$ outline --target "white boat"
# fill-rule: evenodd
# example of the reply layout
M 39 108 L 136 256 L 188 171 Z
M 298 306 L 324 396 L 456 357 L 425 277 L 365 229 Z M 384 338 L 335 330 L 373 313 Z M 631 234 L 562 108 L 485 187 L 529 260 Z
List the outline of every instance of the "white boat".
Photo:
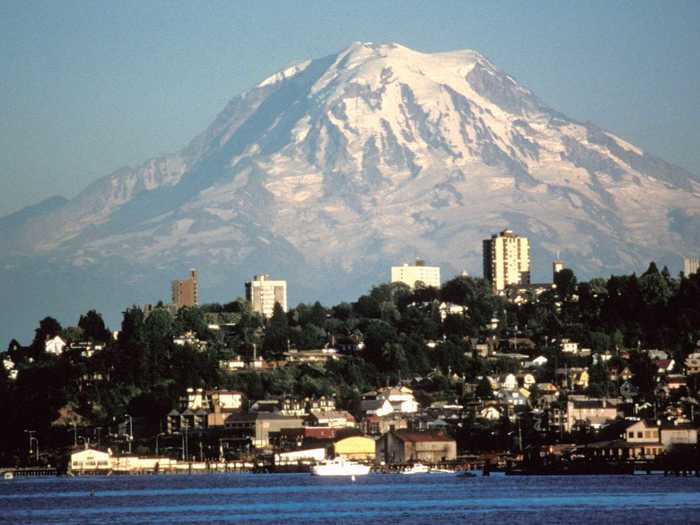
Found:
M 456 474 L 455 470 L 451 469 L 439 468 L 431 468 L 429 472 L 432 474 Z
M 409 469 L 402 471 L 402 474 L 420 474 L 429 473 L 431 469 L 427 466 L 421 463 L 415 463 Z
M 319 476 L 354 476 L 367 475 L 370 471 L 370 466 L 357 463 L 352 461 L 340 459 L 336 459 L 332 460 L 329 460 L 312 467 L 312 474 Z

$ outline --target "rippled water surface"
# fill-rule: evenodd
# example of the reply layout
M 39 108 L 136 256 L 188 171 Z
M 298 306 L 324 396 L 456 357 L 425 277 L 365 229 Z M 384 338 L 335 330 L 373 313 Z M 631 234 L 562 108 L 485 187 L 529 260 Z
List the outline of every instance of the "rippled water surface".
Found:
M 505 524 L 536 523 L 548 524 L 565 523 L 640 524 L 653 523 L 700 523 L 700 479 L 654 476 L 510 477 L 499 475 L 483 478 L 459 478 L 444 474 L 404 476 L 375 474 L 351 480 L 313 477 L 307 474 L 221 474 L 188 476 L 121 476 L 85 478 L 35 478 L 0 481 L 0 523 L 23 524 L 171 524 L 186 523 L 209 524 L 221 523 L 350 524 L 396 523 L 407 524 L 476 523 L 482 520 L 503 520 Z

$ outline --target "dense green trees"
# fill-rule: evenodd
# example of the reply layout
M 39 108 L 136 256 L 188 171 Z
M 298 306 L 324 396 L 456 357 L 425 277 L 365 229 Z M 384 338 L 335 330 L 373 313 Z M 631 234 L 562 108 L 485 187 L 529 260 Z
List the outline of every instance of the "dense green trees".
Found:
M 11 432 L 0 438 L 0 448 L 22 447 L 24 427 L 49 433 L 60 409 L 69 406 L 90 425 L 106 425 L 127 413 L 158 422 L 187 387 L 218 387 L 239 389 L 253 400 L 269 395 L 319 396 L 335 394 L 338 406 L 356 411 L 362 391 L 412 378 L 424 401 L 462 397 L 462 381 L 477 382 L 475 397 L 488 400 L 493 394 L 485 375 L 513 372 L 517 367 L 512 359 L 486 361 L 472 355 L 472 341 L 526 336 L 536 343 L 536 351 L 550 360 L 537 379 L 551 380 L 554 366 L 589 366 L 591 362 L 559 352 L 560 338 L 569 337 L 599 353 L 612 352 L 613 360 L 590 367 L 590 394 L 608 393 L 619 386 L 608 381 L 609 368 L 623 364 L 618 355 L 625 349 L 631 352 L 630 364 L 634 384 L 644 398 L 652 399 L 655 386 L 653 364 L 637 348 L 663 348 L 680 364 L 700 338 L 700 274 L 675 279 L 652 263 L 642 275 L 622 275 L 580 283 L 570 269 L 557 273 L 557 287 L 522 305 L 510 304 L 493 295 L 485 280 L 460 276 L 448 281 L 439 289 L 418 286 L 414 291 L 402 284 L 381 284 L 356 300 L 325 309 L 320 303 L 298 305 L 285 313 L 278 304 L 269 320 L 253 312 L 249 303 L 239 298 L 227 304 L 180 309 L 175 315 L 162 306 L 146 314 L 136 306 L 124 311 L 118 338 L 113 340 L 99 313 L 92 310 L 80 317 L 76 326 L 64 328 L 51 316 L 40 320 L 33 341 L 27 348 L 13 341 L 8 352 L 19 376 L 11 381 L 6 370 L 0 370 L 0 404 Z M 223 373 L 217 363 L 238 355 L 250 360 L 255 352 L 276 360 L 289 349 L 319 349 L 328 346 L 341 350 L 346 355 L 323 366 L 290 366 L 267 372 Z M 60 334 L 70 342 L 89 341 L 106 345 L 91 357 L 70 349 L 60 356 L 47 355 L 44 349 L 46 339 Z M 204 345 L 176 345 L 172 338 L 191 331 Z M 500 321 L 495 331 L 489 326 L 493 317 Z M 209 330 L 208 324 L 221 324 L 221 330 Z M 463 308 L 443 308 L 442 302 Z

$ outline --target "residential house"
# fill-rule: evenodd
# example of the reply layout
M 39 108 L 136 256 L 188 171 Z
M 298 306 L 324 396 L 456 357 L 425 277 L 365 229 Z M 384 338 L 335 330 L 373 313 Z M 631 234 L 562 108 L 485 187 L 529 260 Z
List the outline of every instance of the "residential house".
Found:
M 179 432 L 184 429 L 193 430 L 201 430 L 209 428 L 223 427 L 226 419 L 233 412 L 241 411 L 243 407 L 244 397 L 243 393 L 236 391 L 216 389 L 210 390 L 188 388 L 185 394 L 180 397 L 179 404 L 179 409 L 173 409 L 167 416 L 167 428 L 169 433 Z
M 501 384 L 503 389 L 511 391 L 517 390 L 518 386 L 518 382 L 514 374 L 507 374 L 503 380 Z
M 496 421 L 500 420 L 501 416 L 501 412 L 496 406 L 490 405 L 483 408 L 479 413 L 480 417 L 489 421 Z
M 687 444 L 696 445 L 698 442 L 698 430 L 695 425 L 688 423 L 680 423 L 675 425 L 669 424 L 663 424 L 660 429 L 660 441 L 664 447 L 669 447 L 678 444 Z
M 361 430 L 366 434 L 374 436 L 383 434 L 391 430 L 398 430 L 408 428 L 408 420 L 404 415 L 397 413 L 391 413 L 385 416 L 371 415 L 364 417 L 361 423 Z
M 562 353 L 571 354 L 575 355 L 579 353 L 579 343 L 568 339 L 562 339 L 560 343 L 560 348 Z
M 66 342 L 59 336 L 57 335 L 52 338 L 48 338 L 45 342 L 45 352 L 51 354 L 58 356 L 62 354 L 65 347 L 66 347 Z
M 630 380 L 633 376 L 633 374 L 628 366 L 621 367 L 619 366 L 611 366 L 608 370 L 608 376 L 610 381 L 615 382 L 625 382 Z
M 311 410 L 311 414 L 307 417 L 306 421 L 310 426 L 323 427 L 342 428 L 355 427 L 356 425 L 355 419 L 349 412 L 340 410 Z
M 657 369 L 657 375 L 664 375 L 668 374 L 672 372 L 675 366 L 675 360 L 671 359 L 662 359 L 654 362 L 655 366 Z
M 529 369 L 542 367 L 547 364 L 548 360 L 546 357 L 540 355 L 530 361 L 525 362 L 523 365 L 524 368 L 529 368 Z
M 285 360 L 287 363 L 296 364 L 324 364 L 330 360 L 337 360 L 341 357 L 334 348 L 322 348 L 324 349 L 304 350 L 298 350 L 294 349 L 289 351 L 284 354 Z
M 669 359 L 669 356 L 667 352 L 662 350 L 656 349 L 644 349 L 640 351 L 646 354 L 652 361 L 663 360 Z
M 665 450 L 659 438 L 659 429 L 655 422 L 643 420 L 618 420 L 609 424 L 600 432 L 607 439 L 582 446 L 582 453 L 613 460 L 652 460 Z
M 695 352 L 688 355 L 685 361 L 686 373 L 690 375 L 700 374 L 700 352 Z
M 196 334 L 192 331 L 189 331 L 174 338 L 173 339 L 173 343 L 178 346 L 185 347 L 183 346 L 188 346 L 197 350 L 201 351 L 205 350 L 207 346 L 207 342 L 201 340 L 197 338 Z
M 387 400 L 392 405 L 393 411 L 408 414 L 417 412 L 419 407 L 414 397 L 412 389 L 402 386 L 400 387 L 387 387 L 381 388 L 375 391 L 366 392 L 363 396 L 363 400 Z
M 549 405 L 558 401 L 559 397 L 559 391 L 557 387 L 552 383 L 537 383 L 535 387 L 539 395 L 540 401 L 545 405 Z
M 565 431 L 570 432 L 577 426 L 589 426 L 593 428 L 601 428 L 606 424 L 618 418 L 620 399 L 603 399 L 589 398 L 585 396 L 568 396 L 567 405 Z
M 524 337 L 512 337 L 507 339 L 507 345 L 508 351 L 513 352 L 532 352 L 536 349 L 536 345 L 531 339 Z
M 78 351 L 82 357 L 87 358 L 91 358 L 95 353 L 100 351 L 104 349 L 105 345 L 103 344 L 95 343 L 91 341 L 82 341 L 78 342 L 74 342 L 67 346 L 71 351 Z
M 18 371 L 15 367 L 14 361 L 8 357 L 3 357 L 2 362 L 3 362 L 3 366 L 7 374 L 9 379 L 15 381 L 18 375 Z
M 451 303 L 442 302 L 439 306 L 439 312 L 441 320 L 444 322 L 448 315 L 466 315 L 468 307 Z
M 687 380 L 685 376 L 681 374 L 669 374 L 663 379 L 663 383 L 668 387 L 669 391 L 673 391 L 678 389 L 687 387 Z
M 390 414 L 394 412 L 394 409 L 391 403 L 386 399 L 367 399 L 360 402 L 360 409 L 365 415 L 370 416 L 372 415 L 382 417 Z

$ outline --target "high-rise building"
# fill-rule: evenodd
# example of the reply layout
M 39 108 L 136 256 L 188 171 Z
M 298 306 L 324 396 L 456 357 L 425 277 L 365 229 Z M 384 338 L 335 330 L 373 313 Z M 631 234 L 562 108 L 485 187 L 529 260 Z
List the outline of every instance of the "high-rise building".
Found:
M 254 311 L 261 314 L 266 317 L 272 317 L 275 302 L 280 304 L 285 312 L 287 311 L 287 283 L 283 280 L 270 280 L 268 275 L 255 275 L 252 281 L 245 283 L 246 294 L 246 298 L 252 305 Z
M 530 268 L 529 245 L 527 238 L 515 235 L 511 230 L 506 229 L 483 241 L 483 258 L 484 278 L 489 281 L 494 292 L 500 292 L 510 285 L 526 285 L 530 283 Z
M 421 283 L 425 286 L 429 286 L 439 288 L 441 284 L 440 275 L 440 267 L 426 266 L 423 260 L 417 259 L 414 265 L 411 266 L 405 263 L 401 266 L 395 266 L 391 267 L 391 283 L 400 282 L 405 284 L 414 289 L 417 283 Z
M 563 261 L 559 260 L 555 260 L 552 264 L 552 270 L 553 282 L 556 275 L 556 274 L 565 269 L 565 264 Z
M 683 257 L 684 269 L 684 274 L 686 277 L 692 274 L 700 271 L 700 258 L 696 257 Z
M 172 294 L 172 302 L 178 309 L 182 307 L 190 307 L 198 305 L 198 293 L 197 270 L 191 269 L 189 278 L 182 280 L 175 280 L 171 282 Z

